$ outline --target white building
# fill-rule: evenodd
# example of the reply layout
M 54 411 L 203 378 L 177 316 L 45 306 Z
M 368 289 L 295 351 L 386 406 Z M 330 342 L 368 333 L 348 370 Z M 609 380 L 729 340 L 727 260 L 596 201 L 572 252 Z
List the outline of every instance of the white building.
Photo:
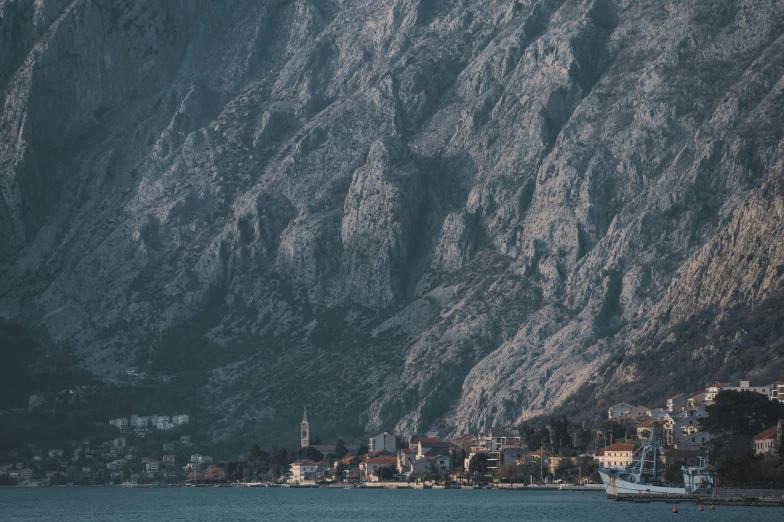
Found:
M 117 459 L 107 463 L 107 468 L 110 470 L 122 470 L 126 463 L 126 459 Z
M 677 450 L 699 450 L 703 448 L 704 444 L 708 443 L 711 439 L 710 433 L 702 431 L 696 431 L 685 436 L 678 442 L 674 445 Z
M 411 473 L 419 474 L 422 473 L 432 473 L 433 469 L 432 466 L 432 462 L 428 459 L 425 458 L 414 461 L 411 465 Z
M 396 468 L 397 466 L 397 457 L 391 456 L 384 456 L 378 457 L 371 458 L 366 461 L 360 463 L 360 468 L 365 474 L 366 478 L 374 481 L 376 476 L 375 474 L 378 469 L 385 467 Z
M 753 437 L 753 447 L 755 455 L 770 454 L 775 454 L 777 450 L 778 431 L 776 426 L 774 426 L 760 433 Z
M 64 453 L 65 452 L 61 449 L 52 449 L 48 451 L 49 458 L 53 458 L 62 457 Z
M 666 404 L 667 410 L 672 413 L 680 411 L 687 406 L 688 402 L 688 398 L 685 393 L 680 393 L 676 395 L 667 399 Z
M 172 422 L 167 419 L 158 419 L 155 424 L 156 429 L 159 430 L 164 431 L 173 429 L 175 426 Z
M 497 452 L 506 447 L 520 445 L 521 439 L 518 430 L 509 430 L 493 429 L 487 432 L 480 432 L 476 438 L 475 443 L 476 448 L 482 448 L 493 452 Z
M 155 461 L 151 461 L 151 462 L 146 463 L 145 469 L 148 474 L 155 474 L 159 472 L 160 470 L 159 462 Z
M 121 430 L 123 430 L 127 429 L 129 425 L 128 420 L 127 418 L 117 418 L 109 421 L 109 424 L 112 425 Z
M 726 386 L 723 390 L 732 391 L 749 391 L 766 395 L 766 396 L 770 397 L 772 385 L 755 386 L 751 386 L 749 381 L 740 381 L 740 386 Z
M 445 442 L 438 440 L 429 439 L 427 440 L 422 439 L 418 442 L 417 451 L 417 457 L 419 458 L 432 455 L 434 450 L 440 453 L 449 454 L 452 449 L 456 447 L 453 442 Z
M 312 460 L 305 459 L 299 460 L 291 464 L 291 468 L 292 480 L 295 482 L 300 483 L 307 480 L 314 480 L 317 475 L 317 463 Z
M 712 404 L 715 400 L 716 395 L 721 391 L 729 387 L 729 383 L 716 383 L 712 385 L 707 388 L 705 393 L 706 395 L 705 399 L 706 404 Z
M 777 382 L 770 385 L 770 399 L 775 401 L 784 402 L 784 382 Z
M 184 425 L 189 423 L 189 414 L 180 414 L 172 417 L 172 424 L 176 426 Z
M 385 450 L 392 454 L 395 454 L 397 449 L 397 437 L 391 433 L 385 432 L 374 437 L 370 437 L 369 442 L 369 451 L 371 452 L 379 450 Z
M 617 443 L 606 447 L 597 455 L 595 459 L 608 468 L 621 467 L 625 467 L 631 465 L 633 462 L 633 456 L 635 448 L 635 444 Z
M 438 455 L 426 458 L 430 461 L 433 472 L 438 473 L 444 472 L 452 469 L 452 459 L 447 455 Z
M 400 473 L 404 473 L 409 470 L 411 465 L 416 459 L 416 450 L 409 448 L 404 448 L 399 450 L 397 456 L 397 468 Z
M 621 402 L 612 406 L 608 409 L 608 420 L 616 420 L 623 417 L 627 413 L 632 410 L 633 406 L 625 402 Z
M 149 423 L 149 417 L 141 416 L 135 414 L 131 416 L 130 424 L 132 428 L 137 429 L 143 429 L 148 427 Z
M 651 410 L 644 406 L 635 406 L 623 415 L 626 418 L 632 419 L 636 421 L 641 421 L 651 417 Z

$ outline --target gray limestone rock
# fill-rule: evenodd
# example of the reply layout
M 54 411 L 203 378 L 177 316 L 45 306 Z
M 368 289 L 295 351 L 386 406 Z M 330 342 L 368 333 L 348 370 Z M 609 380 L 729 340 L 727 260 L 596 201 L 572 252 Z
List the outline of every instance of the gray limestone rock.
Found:
M 405 434 L 448 433 L 505 424 L 559 409 L 594 405 L 590 393 L 612 393 L 605 380 L 645 382 L 644 362 L 657 358 L 664 341 L 698 313 L 723 329 L 749 308 L 776 304 L 782 284 L 780 188 L 784 129 L 784 6 L 775 0 L 638 1 L 628 0 L 295 0 L 93 2 L 86 0 L 0 0 L 0 316 L 46 330 L 56 342 L 73 346 L 86 370 L 112 381 L 130 364 L 175 383 L 188 353 L 198 353 L 197 390 L 216 440 L 229 440 L 246 427 L 276 443 L 289 443 L 303 405 L 308 405 L 324 439 L 394 428 Z M 706 366 L 699 379 L 742 377 L 730 366 Z M 697 359 L 717 348 L 713 339 L 691 349 Z M 309 385 L 292 394 L 290 380 L 306 375 Z M 740 333 L 732 352 L 744 356 L 747 339 Z M 767 365 L 774 368 L 782 355 L 770 352 Z

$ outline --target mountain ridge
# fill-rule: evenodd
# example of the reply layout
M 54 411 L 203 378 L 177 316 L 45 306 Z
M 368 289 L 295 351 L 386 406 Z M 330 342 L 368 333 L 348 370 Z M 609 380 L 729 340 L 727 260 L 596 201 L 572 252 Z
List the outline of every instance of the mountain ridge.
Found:
M 717 326 L 739 307 L 760 306 L 779 289 L 778 252 L 731 239 L 751 229 L 766 231 L 759 241 L 778 239 L 777 177 L 782 171 L 783 10 L 776 2 L 562 1 L 355 0 L 235 2 L 231 7 L 209 0 L 170 2 L 0 1 L 0 78 L 2 82 L 0 248 L 0 316 L 44 328 L 56 342 L 72 346 L 83 367 L 111 381 L 130 366 L 197 381 L 216 441 L 252 433 L 279 442 L 305 404 L 324 415 L 323 437 L 393 429 L 403 434 L 457 433 L 592 404 L 631 379 L 647 379 L 633 363 L 661 349 L 656 333 L 675 331 L 703 309 L 713 310 Z M 766 291 L 737 294 L 720 285 L 723 277 L 749 284 L 762 280 Z M 753 361 L 748 368 L 708 367 L 702 379 L 762 371 Z M 743 254 L 759 255 L 744 273 L 730 268 Z M 775 369 L 781 356 L 774 339 L 766 364 Z M 697 309 L 685 296 L 700 291 Z

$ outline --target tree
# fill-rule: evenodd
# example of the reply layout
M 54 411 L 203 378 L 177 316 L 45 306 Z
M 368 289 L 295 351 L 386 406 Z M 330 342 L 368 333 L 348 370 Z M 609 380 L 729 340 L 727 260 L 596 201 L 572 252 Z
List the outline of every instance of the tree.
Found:
M 505 464 L 496 470 L 495 475 L 499 482 L 508 483 L 518 483 L 525 482 L 526 478 L 526 473 L 521 467 L 515 464 Z
M 568 421 L 564 418 L 558 419 L 552 418 L 550 421 L 550 427 L 549 431 L 551 452 L 553 455 L 561 453 L 562 449 L 570 448 L 572 444 L 568 429 Z
M 731 437 L 736 437 L 740 435 L 748 435 L 752 436 L 776 424 L 779 418 L 784 418 L 784 404 L 771 400 L 765 395 L 748 391 L 720 391 L 717 395 L 713 404 L 706 407 L 708 417 L 701 421 L 702 427 L 707 431 L 715 435 L 727 434 Z
M 67 480 L 65 476 L 64 475 L 60 473 L 56 473 L 51 476 L 49 480 L 49 484 L 53 486 L 63 485 L 67 484 Z
M 737 456 L 731 455 L 724 457 L 717 467 L 717 471 L 722 480 L 723 484 L 732 486 L 735 485 L 743 485 L 749 480 L 748 471 L 751 466 L 761 458 L 751 454 Z
M 468 471 L 470 476 L 474 476 L 478 482 L 478 477 L 487 473 L 488 464 L 487 463 L 487 455 L 484 453 L 477 453 L 470 459 Z
M 682 464 L 678 463 L 674 463 L 666 468 L 664 476 L 665 481 L 669 482 L 673 484 L 678 484 L 682 483 L 683 479 L 682 469 Z
M 342 459 L 347 455 L 348 451 L 343 439 L 338 439 L 335 449 L 335 457 L 338 461 Z
M 369 449 L 367 445 L 361 444 L 358 448 L 358 456 L 361 456 L 367 454 Z
M 307 446 L 299 449 L 294 452 L 294 460 L 308 459 L 316 462 L 323 461 L 324 455 L 312 446 Z
M 339 461 L 335 468 L 335 481 L 338 482 L 342 482 L 343 478 L 343 475 L 347 468 L 343 462 Z
M 205 480 L 214 482 L 223 481 L 225 478 L 225 474 L 224 470 L 217 466 L 211 465 L 205 473 Z
M 388 480 L 392 479 L 396 473 L 396 471 L 393 467 L 389 466 L 378 467 L 374 472 L 374 476 L 375 474 L 381 481 Z

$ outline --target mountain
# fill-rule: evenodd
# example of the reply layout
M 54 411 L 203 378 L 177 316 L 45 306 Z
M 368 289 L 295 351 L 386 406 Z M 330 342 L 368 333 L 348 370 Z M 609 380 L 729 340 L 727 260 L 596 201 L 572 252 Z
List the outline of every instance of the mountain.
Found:
M 87 0 L 0 0 L 0 195 L 0 318 L 43 332 L 103 382 L 131 386 L 124 374 L 130 366 L 199 405 L 215 442 L 296 443 L 298 421 L 306 404 L 314 434 L 355 438 L 380 429 L 447 435 L 561 410 L 589 412 L 622 399 L 662 403 L 668 393 L 716 378 L 781 378 L 783 309 L 784 5 L 774 0 L 677 2 L 661 0 L 197 0 L 92 2 Z

